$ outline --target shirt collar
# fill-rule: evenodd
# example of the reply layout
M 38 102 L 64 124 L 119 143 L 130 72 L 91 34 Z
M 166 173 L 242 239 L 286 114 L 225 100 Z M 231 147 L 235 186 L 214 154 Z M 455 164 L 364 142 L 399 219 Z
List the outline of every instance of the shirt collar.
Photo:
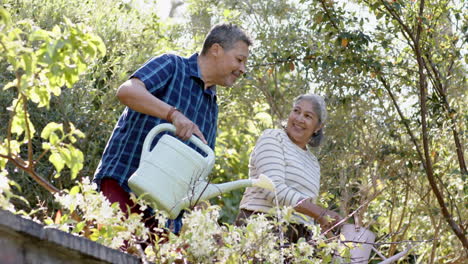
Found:
M 201 76 L 200 71 L 197 60 L 198 56 L 198 53 L 194 53 L 194 54 L 190 56 L 188 60 L 189 61 L 190 69 L 189 67 L 190 75 L 191 77 L 195 77 L 201 80 Z
M 199 54 L 197 53 L 195 53 L 189 57 L 190 72 L 190 76 L 198 79 L 203 82 L 201 75 L 201 73 L 200 68 L 198 64 L 198 59 L 197 61 Z M 213 97 L 216 96 L 216 85 L 211 85 L 213 86 L 207 87 L 209 88 L 203 91 Z

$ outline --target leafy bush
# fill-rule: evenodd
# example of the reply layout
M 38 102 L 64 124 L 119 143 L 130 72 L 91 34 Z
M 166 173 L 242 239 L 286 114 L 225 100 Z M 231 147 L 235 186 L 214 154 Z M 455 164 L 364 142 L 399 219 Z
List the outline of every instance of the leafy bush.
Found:
M 115 98 L 115 90 L 130 73 L 152 56 L 168 51 L 189 55 L 200 45 L 206 31 L 212 24 L 225 21 L 240 23 L 255 37 L 246 78 L 230 89 L 217 89 L 220 111 L 216 166 L 212 176 L 213 183 L 247 178 L 248 156 L 257 137 L 263 129 L 275 126 L 288 114 L 292 97 L 310 91 L 326 96 L 330 116 L 326 128 L 326 142 L 316 153 L 321 163 L 323 191 L 319 200 L 323 206 L 347 213 L 355 211 L 370 193 L 377 192 L 377 197 L 357 214 L 382 239 L 375 246 L 388 257 L 404 249 L 406 244 L 417 244 L 407 262 L 451 263 L 466 257 L 462 231 L 455 235 L 456 229 L 466 230 L 466 165 L 463 167 L 466 124 L 466 37 L 467 20 L 463 12 L 467 3 L 458 1 L 426 1 L 422 19 L 418 17 L 419 1 L 356 1 L 364 16 L 354 13 L 347 2 L 312 0 L 298 1 L 188 1 L 187 20 L 180 24 L 161 21 L 152 11 L 135 9 L 136 1 L 93 1 L 7 0 L 2 2 L 0 31 L 0 85 L 5 88 L 0 97 L 0 122 L 7 125 L 0 127 L 0 165 L 2 206 L 20 211 L 35 212 L 37 218 L 49 217 L 55 225 L 68 223 L 68 228 L 88 237 L 88 232 L 98 234 L 99 226 L 92 231 L 58 204 L 48 190 L 72 190 L 71 194 L 79 195 L 74 181 L 92 175 L 114 124 L 123 107 Z M 207 236 L 207 250 L 215 250 L 217 241 L 224 243 L 228 249 L 219 246 L 217 251 L 229 250 L 233 238 L 223 232 L 239 233 L 239 241 L 247 241 L 247 231 L 230 226 L 236 214 L 242 190 L 221 196 L 212 203 L 222 205 L 222 210 L 212 208 L 201 216 L 198 211 L 185 217 L 219 223 L 213 229 L 216 239 Z M 155 259 L 198 258 L 211 259 L 196 248 L 187 248 L 176 238 L 171 238 L 174 245 L 158 255 L 161 249 L 155 248 L 146 255 Z M 244 246 L 245 254 L 232 253 L 235 260 L 256 262 L 261 258 L 278 260 L 278 250 L 267 257 Z M 288 250 L 300 252 L 309 260 L 317 256 L 307 242 L 282 251 L 281 256 L 288 260 Z M 420 71 L 412 40 L 418 25 L 423 29 L 416 44 L 421 50 L 425 68 Z M 216 260 L 231 261 L 224 253 L 216 253 Z M 120 232 L 110 221 L 109 234 Z M 426 161 L 430 161 L 434 178 L 428 174 Z M 374 31 L 368 30 L 372 18 L 376 18 Z M 64 219 L 52 217 L 61 208 Z M 420 98 L 427 98 L 426 111 L 422 107 Z M 112 240 L 93 237 L 110 245 Z M 442 203 L 433 190 L 442 192 Z M 302 255 L 292 253 L 298 262 Z M 420 91 L 426 91 L 426 96 L 420 97 Z M 421 123 L 424 114 L 427 124 Z M 380 259 L 373 255 L 374 262 Z

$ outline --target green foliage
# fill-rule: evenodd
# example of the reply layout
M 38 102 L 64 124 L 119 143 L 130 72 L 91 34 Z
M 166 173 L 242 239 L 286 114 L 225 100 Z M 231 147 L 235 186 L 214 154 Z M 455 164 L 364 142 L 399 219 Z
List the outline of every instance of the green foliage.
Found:
M 49 191 L 56 191 L 56 188 L 45 179 L 38 175 L 35 169 L 35 164 L 50 151 L 49 160 L 56 168 L 55 178 L 59 176 L 62 169 L 66 166 L 70 169 L 71 178 L 75 178 L 83 166 L 83 153 L 72 145 L 76 142 L 76 137 L 84 137 L 83 133 L 75 128 L 73 124 L 67 124 L 67 132 L 65 132 L 62 124 L 53 123 L 35 125 L 31 117 L 32 109 L 49 108 L 52 95 L 59 96 L 64 87 L 72 87 L 78 80 L 80 75 L 88 69 L 89 61 L 105 54 L 105 47 L 102 41 L 98 36 L 88 33 L 85 25 L 72 23 L 69 19 L 65 18 L 63 24 L 54 26 L 50 31 L 39 28 L 30 20 L 20 20 L 13 25 L 6 10 L 2 8 L 2 19 L 0 39 L 0 47 L 2 58 L 7 64 L 7 71 L 12 80 L 4 84 L 3 90 L 15 90 L 8 94 L 13 95 L 10 105 L 7 109 L 10 113 L 7 127 L 0 146 L 1 171 L 5 169 L 8 161 L 29 174 Z M 33 142 L 37 141 L 36 134 L 36 127 L 44 127 L 40 136 L 44 139 L 41 144 L 44 151 L 41 153 L 34 147 Z M 22 155 L 22 145 L 27 151 L 27 155 Z
M 16 79 L 8 83 L 4 86 L 4 90 L 14 87 L 18 89 L 18 93 L 22 94 L 40 107 L 49 107 L 50 98 L 52 94 L 56 96 L 60 94 L 62 86 L 72 87 L 74 83 L 78 80 L 78 76 L 86 69 L 88 60 L 94 57 L 98 54 L 105 54 L 105 48 L 100 38 L 85 33 L 83 25 L 75 25 L 65 18 L 64 31 L 57 25 L 50 31 L 43 30 L 37 27 L 29 21 L 19 21 L 17 27 L 11 28 L 7 23 L 4 26 L 8 33 L 2 35 L 1 41 L 5 58 L 12 67 L 12 71 L 16 74 Z
M 264 129 L 273 127 L 271 116 L 264 112 L 267 106 L 261 104 L 251 105 L 249 112 L 243 112 L 243 108 L 235 108 L 235 102 L 221 104 L 225 111 L 220 114 L 219 124 L 220 128 L 218 132 L 216 147 L 216 161 L 213 173 L 210 177 L 214 183 L 224 182 L 248 178 L 248 167 L 249 157 L 256 140 Z M 226 194 L 220 199 L 213 199 L 211 203 L 222 205 L 220 221 L 229 223 L 233 223 L 238 211 L 240 198 L 242 197 L 243 190 L 235 190 Z
M 49 161 L 54 165 L 57 173 L 54 177 L 58 178 L 62 169 L 63 169 L 65 165 L 71 169 L 71 178 L 74 179 L 83 167 L 83 153 L 72 145 L 77 141 L 76 137 L 82 138 L 86 136 L 80 131 L 75 128 L 73 124 L 69 124 L 70 128 L 70 132 L 64 136 L 63 125 L 52 122 L 46 125 L 41 134 L 42 138 L 50 141 L 41 143 L 44 150 L 50 151 Z M 62 143 L 68 138 L 71 144 L 66 144 Z
M 183 46 L 177 43 L 180 33 L 177 25 L 172 26 L 160 23 L 158 17 L 152 12 L 143 13 L 135 7 L 136 3 L 116 3 L 112 1 L 97 1 L 85 3 L 81 1 L 6 1 L 4 7 L 15 14 L 13 24 L 18 24 L 17 21 L 26 21 L 34 24 L 34 28 L 52 32 L 56 26 L 68 23 L 80 24 L 88 32 L 95 32 L 103 42 L 94 48 L 97 52 L 105 46 L 105 50 L 94 64 L 84 56 L 79 56 L 80 61 L 65 67 L 65 71 L 74 71 L 86 60 L 86 69 L 80 73 L 80 79 L 73 84 L 73 89 L 62 89 L 48 85 L 49 80 L 42 85 L 54 91 L 56 96 L 46 98 L 44 93 L 36 98 L 49 101 L 49 108 L 38 108 L 28 112 L 28 116 L 34 123 L 34 127 L 39 131 L 51 121 L 63 124 L 64 136 L 71 133 L 71 123 L 87 137 L 77 137 L 76 145 L 84 154 L 81 158 L 75 155 L 76 151 L 62 154 L 64 158 L 73 155 L 83 160 L 81 171 L 77 174 L 79 167 L 69 170 L 63 170 L 59 173 L 67 177 L 54 178 L 58 169 L 50 163 L 40 162 L 34 165 L 38 174 L 43 175 L 61 189 L 73 184 L 72 177 L 80 177 L 93 174 L 111 131 L 123 107 L 116 99 L 115 90 L 136 68 L 153 56 L 170 50 L 175 51 Z M 10 174 L 20 184 L 29 187 L 25 194 L 33 203 L 39 197 L 46 199 L 48 193 L 43 193 L 40 187 L 36 187 L 21 171 L 15 172 L 11 169 Z M 15 97 L 15 91 L 9 88 L 0 98 L 0 105 L 11 104 Z M 5 85 L 4 81 L 15 79 L 11 71 L 3 70 L 0 82 Z M 55 74 L 55 82 L 61 82 L 68 79 L 74 81 L 63 74 Z M 40 149 L 43 143 L 37 138 L 32 138 L 32 146 L 36 149 Z M 8 123 L 11 116 L 2 112 L 0 116 L 1 123 Z M 78 52 L 90 52 L 87 42 L 79 47 Z M 64 61 L 53 66 L 60 71 Z M 7 135 L 6 128 L 0 128 L 2 135 Z M 20 146 L 11 140 L 11 148 Z M 0 62 L 1 69 L 5 69 L 9 66 Z M 55 52 L 56 56 L 65 56 L 65 53 Z M 23 118 L 15 118 L 15 123 L 19 121 L 25 122 Z M 67 23 L 63 17 L 69 18 Z M 81 40 L 90 42 L 88 38 Z M 58 62 L 63 58 L 57 57 Z M 6 160 L 0 159 L 1 164 Z
M 320 161 L 322 174 L 320 204 L 343 214 L 355 212 L 356 220 L 371 228 L 380 240 L 379 250 L 388 257 L 405 248 L 405 241 L 419 241 L 405 263 L 419 262 L 448 263 L 464 258 L 463 248 L 446 221 L 430 187 L 424 167 L 420 94 L 420 72 L 414 42 L 419 23 L 421 27 L 418 43 L 427 85 L 427 121 L 428 147 L 437 186 L 441 189 L 451 217 L 466 231 L 466 174 L 461 166 L 457 149 L 466 154 L 466 134 L 467 68 L 468 58 L 466 33 L 468 26 L 465 1 L 426 1 L 423 16 L 419 17 L 420 1 L 390 1 L 364 0 L 353 3 L 326 0 L 276 1 L 255 0 L 251 1 L 213 0 L 187 1 L 187 20 L 178 24 L 163 21 L 148 9 L 136 8 L 138 1 L 6 0 L 0 10 L 0 84 L 5 88 L 0 99 L 0 123 L 9 125 L 0 127 L 0 166 L 21 188 L 30 205 L 20 204 L 31 209 L 36 203 L 45 204 L 51 197 L 29 178 L 30 171 L 14 170 L 23 166 L 33 166 L 36 173 L 62 189 L 73 187 L 72 177 L 80 178 L 93 174 L 112 129 L 123 107 L 115 98 L 115 89 L 140 65 L 152 56 L 169 50 L 185 56 L 197 50 L 210 26 L 219 22 L 235 22 L 246 28 L 254 38 L 246 78 L 230 89 L 218 88 L 218 99 L 220 109 L 216 167 L 212 174 L 212 182 L 224 182 L 248 177 L 248 158 L 257 138 L 264 129 L 278 126 L 287 116 L 294 96 L 310 91 L 326 96 L 330 118 L 325 127 L 326 141 L 314 152 Z M 227 224 L 225 230 L 213 222 L 233 223 L 242 194 L 241 189 L 211 201 L 222 206 L 217 220 L 212 213 L 198 218 L 209 217 L 210 228 L 219 229 L 225 244 L 219 247 L 216 239 L 206 238 L 220 252 L 225 248 L 235 248 L 236 243 L 227 241 L 228 233 L 245 235 L 238 244 L 255 230 L 240 231 Z M 180 258 L 182 252 L 194 260 L 200 252 L 185 248 L 182 240 L 172 240 L 179 248 L 167 249 L 167 260 Z M 107 244 L 119 230 L 109 227 L 101 230 L 95 225 L 92 238 Z M 228 263 L 260 261 L 251 247 L 243 254 L 231 252 Z M 84 235 L 89 224 L 64 215 L 60 223 L 73 225 L 74 232 Z M 296 259 L 313 254 L 306 244 L 298 244 L 293 253 Z M 17 157 L 25 163 L 16 163 L 6 157 Z M 381 257 L 373 255 L 371 261 L 378 262 Z M 12 188 L 9 193 L 16 195 L 18 189 Z M 184 239 L 195 239 L 189 232 Z M 453 136 L 458 135 L 458 146 Z M 75 188 L 70 194 L 78 195 Z
M 309 91 L 326 95 L 330 117 L 325 129 L 326 143 L 316 152 L 322 167 L 322 204 L 332 209 L 340 209 L 343 214 L 353 213 L 359 207 L 356 220 L 370 226 L 389 242 L 408 240 L 424 240 L 414 253 L 420 255 L 420 260 L 448 262 L 463 257 L 460 243 L 449 239 L 451 231 L 444 221 L 440 208 L 429 186 L 421 155 L 423 142 L 422 138 L 419 69 L 413 41 L 419 19 L 423 22 L 419 43 L 425 65 L 424 71 L 428 86 L 427 120 L 430 154 L 439 186 L 443 191 L 452 216 L 462 230 L 466 229 L 464 206 L 467 197 L 465 187 L 466 175 L 461 171 L 456 150 L 466 145 L 466 115 L 460 114 L 466 112 L 467 84 L 466 16 L 461 18 L 461 10 L 466 9 L 466 3 L 457 1 L 425 1 L 424 17 L 418 19 L 419 1 L 359 1 L 355 4 L 322 0 L 292 2 L 286 1 L 255 1 L 243 2 L 227 1 L 195 1 L 190 4 L 210 11 L 212 24 L 223 21 L 226 7 L 231 13 L 240 14 L 235 18 L 256 38 L 250 59 L 248 77 L 235 88 L 220 92 L 230 102 L 220 112 L 220 129 L 245 130 L 244 116 L 251 118 L 257 113 L 251 105 L 267 103 L 263 110 L 272 116 L 274 125 L 287 116 L 293 96 Z M 236 171 L 239 166 L 245 166 L 247 158 L 235 154 L 243 153 L 246 147 L 238 144 L 238 133 L 231 133 L 218 139 L 223 150 L 218 153 L 232 153 L 231 157 L 238 157 L 236 163 L 226 156 L 228 170 L 220 163 L 217 172 Z M 390 246 L 382 246 L 381 250 L 390 256 L 405 246 L 397 243 Z M 240 192 L 224 197 L 223 206 L 236 205 Z M 454 138 L 455 133 L 461 136 L 458 148 Z M 229 152 L 224 146 L 239 146 Z

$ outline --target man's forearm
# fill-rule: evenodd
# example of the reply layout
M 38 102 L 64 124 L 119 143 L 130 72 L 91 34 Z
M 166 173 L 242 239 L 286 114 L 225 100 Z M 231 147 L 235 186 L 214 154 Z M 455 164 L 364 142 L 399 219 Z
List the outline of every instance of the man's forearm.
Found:
M 173 107 L 156 97 L 149 92 L 142 81 L 136 78 L 132 78 L 123 83 L 119 88 L 117 92 L 117 96 L 120 102 L 124 104 L 133 110 L 138 112 L 156 117 L 162 119 L 166 119 L 168 113 Z

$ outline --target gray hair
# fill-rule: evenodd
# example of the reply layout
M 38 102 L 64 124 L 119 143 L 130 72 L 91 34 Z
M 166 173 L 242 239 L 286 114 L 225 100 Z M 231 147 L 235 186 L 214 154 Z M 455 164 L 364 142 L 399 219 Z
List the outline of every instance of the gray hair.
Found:
M 318 116 L 319 122 L 319 124 L 324 124 L 327 118 L 327 114 L 326 105 L 324 98 L 321 96 L 313 94 L 304 94 L 295 98 L 294 101 L 293 106 L 297 105 L 301 101 L 305 100 L 309 101 L 312 105 L 314 113 Z M 322 141 L 323 139 L 323 128 L 322 128 L 313 134 L 309 142 L 308 143 L 309 146 L 314 147 L 318 147 Z
M 217 43 L 223 47 L 223 49 L 228 50 L 232 49 L 235 43 L 239 41 L 245 42 L 248 46 L 252 46 L 252 41 L 248 35 L 239 27 L 233 24 L 218 24 L 213 27 L 207 35 L 205 39 L 201 53 L 203 55 L 205 55 L 209 49 L 213 44 Z

